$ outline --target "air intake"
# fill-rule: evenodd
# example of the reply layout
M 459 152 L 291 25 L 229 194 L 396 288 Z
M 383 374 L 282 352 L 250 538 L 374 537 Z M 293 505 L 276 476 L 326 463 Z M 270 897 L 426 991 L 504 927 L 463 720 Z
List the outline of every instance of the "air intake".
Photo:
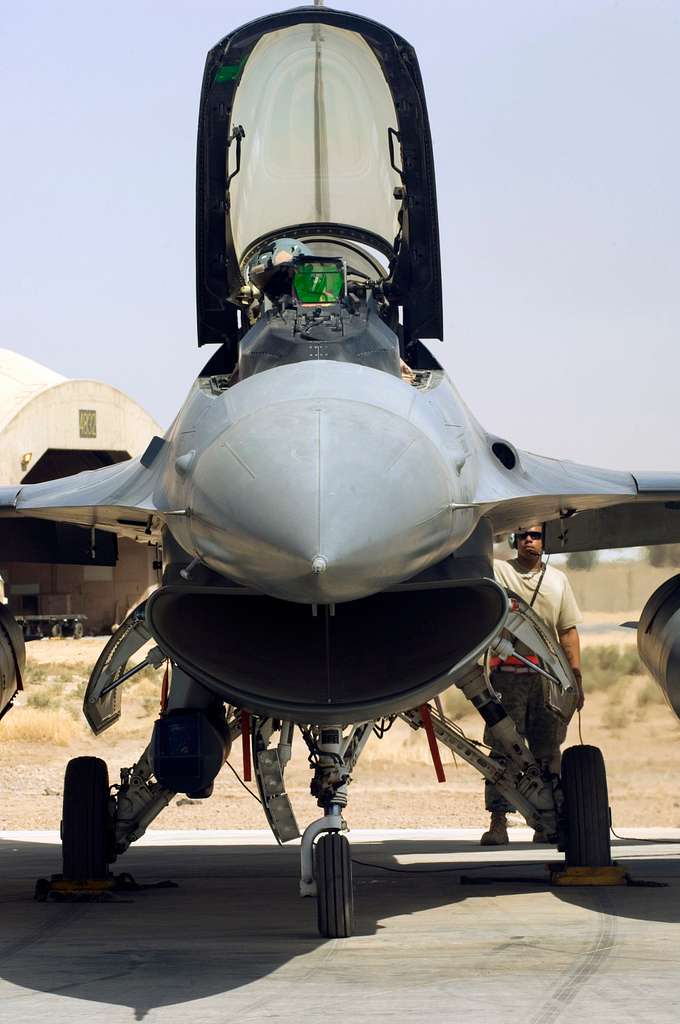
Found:
M 368 720 L 419 705 L 446 687 L 478 657 L 504 622 L 507 606 L 504 592 L 491 580 L 475 580 L 427 590 L 396 590 L 337 605 L 313 607 L 264 596 L 243 596 L 214 589 L 173 586 L 160 589 L 147 600 L 147 625 L 160 645 L 181 668 L 229 702 L 258 713 L 304 722 L 335 723 Z

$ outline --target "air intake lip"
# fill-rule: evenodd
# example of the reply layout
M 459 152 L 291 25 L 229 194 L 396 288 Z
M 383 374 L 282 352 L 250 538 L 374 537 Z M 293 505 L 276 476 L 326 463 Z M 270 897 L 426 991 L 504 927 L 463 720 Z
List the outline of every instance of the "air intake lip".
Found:
M 491 579 L 474 579 L 425 590 L 381 593 L 334 607 L 319 606 L 315 616 L 311 606 L 258 595 L 237 594 L 233 590 L 172 585 L 159 589 L 147 600 L 146 623 L 161 647 L 182 669 L 229 702 L 257 713 L 296 721 L 334 724 L 364 721 L 417 706 L 441 691 L 478 658 L 502 625 L 507 613 L 506 593 Z

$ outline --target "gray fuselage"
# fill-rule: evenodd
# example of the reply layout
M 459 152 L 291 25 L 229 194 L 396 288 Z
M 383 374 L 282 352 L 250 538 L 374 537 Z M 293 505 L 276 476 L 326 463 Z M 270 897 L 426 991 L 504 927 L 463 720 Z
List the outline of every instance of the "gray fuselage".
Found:
M 211 377 L 198 379 L 171 432 L 165 492 L 173 507 L 186 509 L 186 515 L 171 517 L 168 525 L 177 543 L 190 555 L 234 582 L 289 601 L 331 604 L 360 598 L 412 577 L 458 548 L 474 529 L 478 515 L 470 505 L 476 490 L 479 460 L 475 456 L 480 430 L 443 373 L 430 373 L 427 387 L 417 388 L 392 375 L 369 367 L 331 361 L 310 361 L 275 367 L 222 390 Z

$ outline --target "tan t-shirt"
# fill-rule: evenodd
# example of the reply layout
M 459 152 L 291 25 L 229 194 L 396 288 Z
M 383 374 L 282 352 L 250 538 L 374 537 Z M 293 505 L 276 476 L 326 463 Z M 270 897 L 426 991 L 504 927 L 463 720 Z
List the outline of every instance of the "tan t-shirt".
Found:
M 560 634 L 583 621 L 566 574 L 548 564 L 532 608 L 540 619 L 546 623 L 558 643 Z M 508 561 L 494 560 L 494 570 L 496 581 L 502 586 L 516 593 L 530 605 L 541 576 L 541 566 L 534 570 L 527 570 L 521 567 L 517 558 Z

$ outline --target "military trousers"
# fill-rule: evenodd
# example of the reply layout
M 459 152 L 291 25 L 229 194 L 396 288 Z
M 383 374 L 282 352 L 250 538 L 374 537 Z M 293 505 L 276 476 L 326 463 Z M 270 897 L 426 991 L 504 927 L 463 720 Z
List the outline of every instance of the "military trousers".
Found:
M 517 673 L 494 671 L 491 676 L 492 686 L 499 696 L 505 710 L 514 723 L 518 731 L 526 740 L 531 752 L 538 763 L 557 775 L 560 769 L 560 747 L 566 736 L 566 725 L 547 708 L 544 697 L 544 680 L 538 673 Z M 492 783 L 485 782 L 485 806 L 488 811 L 507 813 L 515 810 Z M 484 733 L 484 742 L 490 746 L 493 755 L 502 757 L 505 753 L 494 745 L 493 737 L 487 727 Z

